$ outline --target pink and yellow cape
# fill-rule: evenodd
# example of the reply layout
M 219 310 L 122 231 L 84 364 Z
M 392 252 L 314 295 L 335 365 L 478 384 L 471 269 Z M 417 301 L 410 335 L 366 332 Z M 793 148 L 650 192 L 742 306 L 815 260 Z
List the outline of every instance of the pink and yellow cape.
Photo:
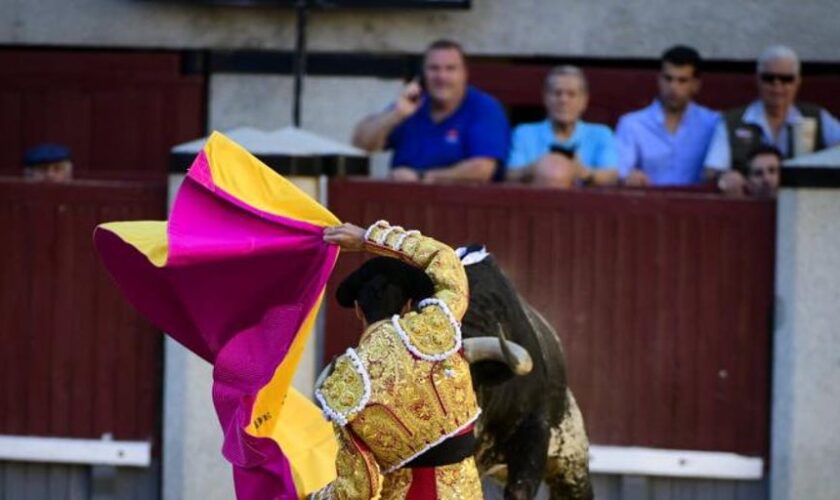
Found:
M 222 134 L 213 133 L 193 163 L 177 196 L 169 221 L 111 222 L 97 227 L 93 237 L 101 259 L 128 300 L 157 327 L 213 365 L 213 400 L 224 434 L 223 454 L 233 465 L 238 499 L 298 498 L 320 488 L 335 478 L 336 445 L 331 427 L 310 401 L 290 387 L 291 379 L 313 327 L 327 281 L 337 259 L 338 247 L 322 242 L 322 228 L 340 223 L 333 214 Z

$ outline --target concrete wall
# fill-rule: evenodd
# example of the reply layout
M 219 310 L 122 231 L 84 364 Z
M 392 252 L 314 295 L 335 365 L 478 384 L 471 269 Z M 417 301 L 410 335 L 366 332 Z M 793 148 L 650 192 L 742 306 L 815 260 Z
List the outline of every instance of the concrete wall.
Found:
M 308 130 L 345 143 L 350 143 L 354 124 L 364 116 L 372 112 L 381 110 L 395 98 L 400 88 L 401 81 L 361 77 L 324 77 L 310 76 L 305 79 L 302 103 L 302 127 Z M 208 104 L 208 130 L 224 130 L 241 126 L 250 126 L 269 130 L 291 125 L 293 90 L 293 78 L 288 76 L 233 74 L 214 74 L 210 77 Z M 389 154 L 376 154 L 372 159 L 372 171 L 374 176 L 383 177 L 387 171 Z
M 165 359 L 164 382 L 162 496 L 164 500 L 194 499 L 211 500 L 226 500 L 234 497 L 232 469 L 221 453 L 223 434 L 212 401 L 212 366 L 168 337 L 165 341 Z
M 481 54 L 554 55 L 605 57 L 655 57 L 665 47 L 678 41 L 696 45 L 707 57 L 723 59 L 752 59 L 766 45 L 780 41 L 792 45 L 807 60 L 837 61 L 840 32 L 836 28 L 836 2 L 832 0 L 793 2 L 786 0 L 690 0 L 588 1 L 575 0 L 474 0 L 471 11 L 344 11 L 317 12 L 311 16 L 310 47 L 317 51 L 418 52 L 432 37 L 449 36 L 463 41 L 470 52 Z M 0 18 L 0 44 L 84 45 L 89 46 L 185 48 L 267 48 L 290 49 L 294 42 L 294 23 L 292 10 L 225 8 L 132 0 L 1 0 L 3 14 Z
M 777 304 L 774 361 L 772 435 L 771 491 L 773 500 L 798 499 L 834 499 L 840 488 L 840 429 L 837 422 L 840 414 L 840 351 L 838 344 L 840 329 L 840 207 L 840 189 L 784 189 L 779 200 L 777 259 Z
M 97 500 L 150 500 L 158 498 L 159 482 L 159 463 L 155 460 L 150 467 L 117 467 L 111 466 L 36 462 L 12 462 L 0 461 L 0 500 L 53 500 L 57 499 L 72 500 L 92 499 Z

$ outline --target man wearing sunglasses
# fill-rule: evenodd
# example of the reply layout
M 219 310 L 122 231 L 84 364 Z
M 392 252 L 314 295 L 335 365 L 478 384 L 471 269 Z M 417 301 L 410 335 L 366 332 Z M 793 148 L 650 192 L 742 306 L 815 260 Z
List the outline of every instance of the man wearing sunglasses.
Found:
M 693 99 L 700 89 L 701 57 L 694 48 L 686 46 L 673 46 L 663 53 L 658 82 L 659 95 L 648 107 L 623 115 L 617 124 L 616 135 L 619 152 L 619 173 L 624 183 L 629 186 L 666 185 L 687 185 L 703 182 L 703 162 L 715 128 L 720 118 L 718 113 L 695 103 Z
M 774 145 L 786 159 L 818 150 L 840 143 L 840 122 L 826 110 L 816 105 L 796 102 L 796 98 L 801 82 L 799 58 L 793 50 L 784 46 L 773 46 L 766 49 L 758 59 L 757 70 L 759 98 L 748 106 L 728 111 L 717 128 L 705 160 L 706 168 L 719 172 L 718 186 L 722 191 L 732 194 L 744 192 L 747 183 L 748 161 L 750 153 L 763 144 Z

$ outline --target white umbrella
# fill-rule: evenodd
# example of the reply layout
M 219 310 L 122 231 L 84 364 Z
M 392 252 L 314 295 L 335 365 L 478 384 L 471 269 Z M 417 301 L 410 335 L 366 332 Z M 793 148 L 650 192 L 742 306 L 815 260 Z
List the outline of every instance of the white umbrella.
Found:
M 242 146 L 278 172 L 287 175 L 324 175 L 368 174 L 368 153 L 350 145 L 295 127 L 290 126 L 272 131 L 266 131 L 251 127 L 241 127 L 222 132 L 228 137 Z M 204 146 L 207 136 L 174 146 L 171 151 L 171 168 L 182 172 L 190 165 L 195 156 Z

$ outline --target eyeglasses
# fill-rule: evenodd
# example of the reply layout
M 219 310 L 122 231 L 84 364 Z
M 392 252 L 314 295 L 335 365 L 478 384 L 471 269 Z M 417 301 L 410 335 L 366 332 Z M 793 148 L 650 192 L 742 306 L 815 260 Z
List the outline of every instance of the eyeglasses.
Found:
M 759 76 L 760 80 L 765 83 L 771 84 L 778 81 L 784 84 L 789 84 L 793 83 L 796 79 L 796 75 L 790 74 L 764 73 L 761 73 Z

